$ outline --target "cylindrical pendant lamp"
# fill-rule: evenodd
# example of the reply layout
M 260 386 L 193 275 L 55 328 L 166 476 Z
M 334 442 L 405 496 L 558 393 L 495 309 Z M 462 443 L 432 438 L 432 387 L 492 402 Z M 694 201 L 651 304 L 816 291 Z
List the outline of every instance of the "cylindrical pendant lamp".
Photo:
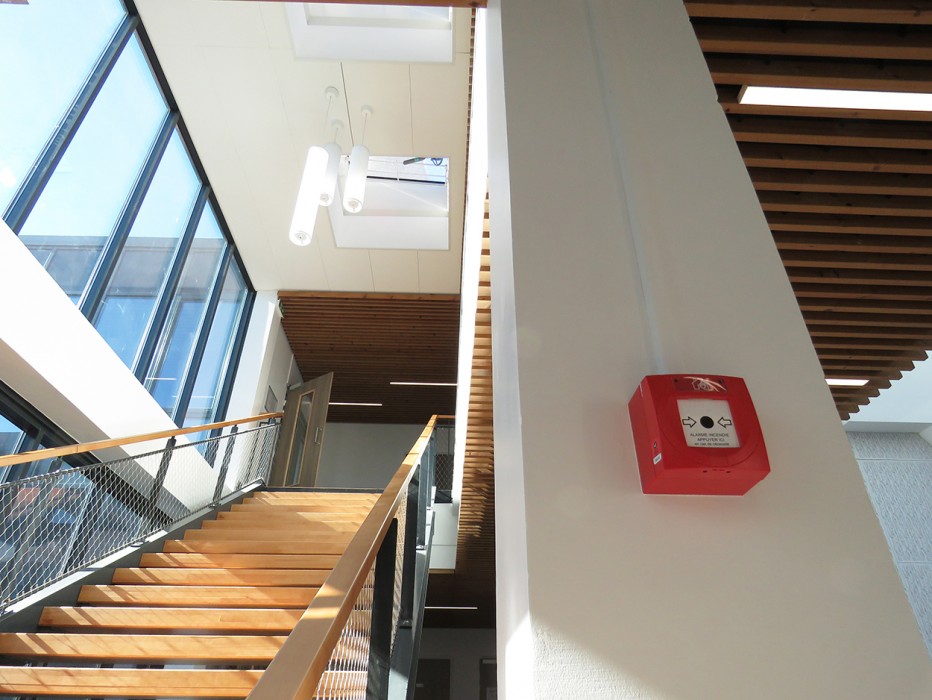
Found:
M 321 146 L 311 146 L 308 151 L 305 166 L 289 231 L 289 239 L 296 245 L 305 246 L 310 244 L 315 226 L 317 211 L 320 201 L 320 194 L 328 163 L 328 152 Z
M 350 161 L 344 189 L 343 206 L 347 212 L 354 213 L 361 211 L 364 202 L 368 169 L 369 153 L 368 149 L 362 145 L 353 146 L 350 156 Z

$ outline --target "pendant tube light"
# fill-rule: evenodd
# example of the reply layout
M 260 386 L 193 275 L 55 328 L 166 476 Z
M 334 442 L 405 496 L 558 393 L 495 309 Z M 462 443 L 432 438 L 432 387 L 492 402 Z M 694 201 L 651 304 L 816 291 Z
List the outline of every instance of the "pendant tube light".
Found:
M 303 174 L 289 231 L 289 238 L 294 245 L 305 246 L 310 244 L 312 239 L 320 197 L 320 193 L 327 166 L 328 152 L 321 146 L 311 146 L 308 151 Z
M 293 244 L 303 247 L 311 243 L 316 222 L 317 210 L 320 203 L 322 189 L 326 175 L 330 153 L 322 146 L 311 146 L 308 151 L 296 202 L 289 231 L 289 239 Z M 339 97 L 339 91 L 331 85 L 324 91 L 327 98 L 327 107 L 324 124 L 326 128 L 333 99 Z
M 338 121 L 333 122 L 334 131 L 334 139 L 324 147 L 328 154 L 328 162 L 320 193 L 320 204 L 324 206 L 329 206 L 333 201 L 336 189 L 337 182 L 342 151 L 336 140 L 337 134 L 342 127 L 342 123 Z
M 364 202 L 368 169 L 369 151 L 363 144 L 365 137 L 368 118 L 372 113 L 371 107 L 364 107 L 362 111 L 364 115 L 363 137 L 358 145 L 354 146 L 350 154 L 350 161 L 344 189 L 343 204 L 344 209 L 350 213 L 357 213 L 362 210 Z

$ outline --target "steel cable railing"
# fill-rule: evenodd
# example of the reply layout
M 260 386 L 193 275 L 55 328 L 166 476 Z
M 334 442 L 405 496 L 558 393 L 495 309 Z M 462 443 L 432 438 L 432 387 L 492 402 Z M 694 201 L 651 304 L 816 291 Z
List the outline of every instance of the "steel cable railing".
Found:
M 228 433 L 180 445 L 173 436 L 164 449 L 83 467 L 60 469 L 62 459 L 58 456 L 49 473 L 0 484 L 0 606 L 5 607 L 121 549 L 173 525 L 249 484 L 266 481 L 279 430 L 278 421 L 243 430 L 237 425 Z

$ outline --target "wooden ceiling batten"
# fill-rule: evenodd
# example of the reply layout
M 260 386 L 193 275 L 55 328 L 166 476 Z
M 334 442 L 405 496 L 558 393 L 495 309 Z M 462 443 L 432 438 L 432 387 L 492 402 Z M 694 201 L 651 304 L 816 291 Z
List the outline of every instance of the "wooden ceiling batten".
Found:
M 443 386 L 392 386 L 390 381 L 455 382 L 459 325 L 459 295 L 394 294 L 281 291 L 279 297 L 283 314 L 283 327 L 303 377 L 314 377 L 331 371 L 335 373 L 331 402 L 382 403 L 381 407 L 330 406 L 328 420 L 340 422 L 425 424 L 433 414 L 454 412 L 456 387 Z
M 495 627 L 495 551 L 493 401 L 491 343 L 491 298 L 489 284 L 480 284 L 478 291 L 476 325 L 466 428 L 463 483 L 461 494 L 456 566 L 452 574 L 431 574 L 428 589 L 428 606 L 478 606 L 478 610 L 428 610 L 425 624 L 434 627 Z M 487 199 L 485 224 L 480 261 L 480 272 L 490 271 L 490 244 Z
M 864 387 L 831 388 L 840 414 L 844 419 L 924 357 L 932 342 L 932 113 L 914 111 L 785 107 L 738 104 L 739 90 L 746 85 L 925 92 L 932 92 L 932 0 L 684 0 L 714 81 L 718 99 L 728 119 L 827 376 L 869 379 Z

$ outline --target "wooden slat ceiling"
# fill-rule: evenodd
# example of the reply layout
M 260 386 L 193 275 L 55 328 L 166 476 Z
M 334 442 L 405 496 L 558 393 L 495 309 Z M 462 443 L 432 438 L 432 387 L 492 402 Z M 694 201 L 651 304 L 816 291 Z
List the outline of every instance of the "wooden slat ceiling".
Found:
M 279 297 L 283 314 L 283 326 L 302 376 L 307 380 L 332 371 L 334 376 L 330 402 L 382 403 L 381 407 L 330 407 L 328 421 L 340 422 L 426 424 L 432 414 L 454 414 L 456 387 L 392 386 L 390 381 L 411 382 L 455 383 L 458 351 L 459 315 L 459 295 L 384 294 L 281 291 Z
M 924 357 L 932 345 L 932 151 L 932 113 L 886 110 L 823 109 L 740 105 L 737 98 L 743 85 L 754 85 L 917 92 L 932 92 L 932 0 L 684 0 L 729 121 L 771 229 L 827 377 L 870 379 L 862 388 L 831 388 L 841 417 L 846 418 Z
M 490 628 L 495 626 L 495 539 L 494 460 L 491 333 L 490 256 L 487 200 L 486 205 L 485 232 L 483 236 L 468 414 L 466 426 L 463 485 L 460 506 L 456 567 L 452 574 L 440 573 L 431 574 L 427 592 L 429 606 L 476 606 L 478 610 L 427 610 L 425 625 L 432 627 L 481 627 Z

